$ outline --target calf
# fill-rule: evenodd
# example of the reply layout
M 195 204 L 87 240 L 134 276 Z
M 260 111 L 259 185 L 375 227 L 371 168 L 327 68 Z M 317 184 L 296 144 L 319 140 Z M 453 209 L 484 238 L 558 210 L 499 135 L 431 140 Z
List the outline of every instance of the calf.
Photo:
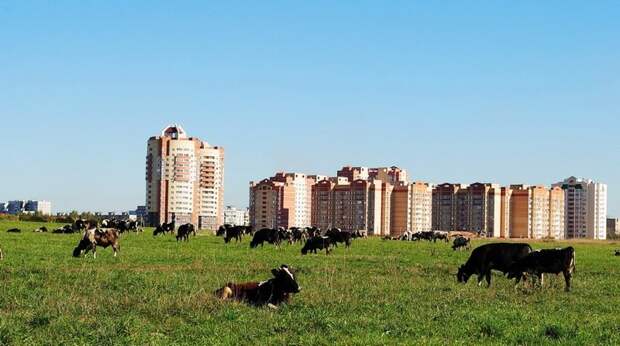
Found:
M 459 250 L 463 248 L 469 250 L 470 248 L 470 240 L 471 239 L 460 236 L 457 236 L 453 241 L 452 249 L 455 250 L 459 249 Z
M 245 302 L 251 305 L 258 306 L 268 305 L 270 307 L 274 308 L 281 303 L 288 302 L 290 294 L 299 293 L 301 289 L 295 279 L 294 274 L 287 265 L 281 265 L 281 268 L 272 269 L 272 273 L 274 277 L 266 281 L 260 282 L 232 283 L 228 283 L 223 287 L 215 291 L 215 295 L 222 300 L 226 300 L 231 299 Z
M 316 236 L 307 240 L 304 246 L 301 250 L 302 255 L 306 255 L 309 251 L 316 254 L 317 250 L 321 250 L 325 249 L 327 255 L 330 253 L 331 241 L 329 237 L 320 236 Z
M 264 241 L 274 245 L 279 246 L 280 243 L 279 232 L 277 229 L 264 228 L 255 232 L 252 240 L 250 243 L 250 248 L 255 248 L 260 244 L 262 248 Z
M 192 234 L 196 235 L 194 225 L 190 223 L 189 223 L 182 225 L 178 228 L 176 238 L 177 241 L 182 240 L 188 241 L 189 239 L 190 234 Z
M 570 282 L 572 274 L 575 269 L 575 249 L 570 246 L 562 249 L 544 249 L 532 252 L 514 262 L 511 266 L 509 271 L 508 278 L 515 278 L 517 283 L 524 277 L 524 273 L 528 273 L 536 276 L 540 281 L 541 288 L 544 283 L 544 274 L 549 273 L 556 274 L 563 273 L 565 280 L 565 291 L 570 291 Z
M 470 276 L 474 274 L 478 274 L 478 285 L 482 284 L 483 277 L 487 282 L 487 288 L 491 284 L 491 270 L 498 270 L 505 274 L 509 272 L 511 265 L 516 261 L 524 257 L 532 251 L 531 245 L 524 243 L 491 243 L 480 246 L 473 250 L 467 262 L 458 269 L 457 277 L 457 281 L 463 283 L 467 282 Z

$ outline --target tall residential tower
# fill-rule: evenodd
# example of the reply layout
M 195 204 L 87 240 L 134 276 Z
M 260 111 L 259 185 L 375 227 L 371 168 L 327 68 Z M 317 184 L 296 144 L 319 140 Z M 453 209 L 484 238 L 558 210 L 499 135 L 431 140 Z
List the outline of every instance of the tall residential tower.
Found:
M 197 138 L 189 137 L 181 126 L 172 125 L 165 128 L 160 135 L 152 137 L 148 140 L 146 162 L 146 205 L 148 213 L 147 223 L 154 225 L 175 220 L 177 224 L 186 223 L 191 223 L 202 229 L 215 229 L 223 224 L 224 166 L 224 148 L 215 146 L 211 146 Z

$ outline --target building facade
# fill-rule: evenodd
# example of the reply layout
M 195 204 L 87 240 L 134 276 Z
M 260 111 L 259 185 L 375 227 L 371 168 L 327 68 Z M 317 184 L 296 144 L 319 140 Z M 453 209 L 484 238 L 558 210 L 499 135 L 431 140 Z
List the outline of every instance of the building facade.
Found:
M 8 215 L 9 214 L 13 214 L 13 215 L 17 214 L 22 213 L 25 211 L 25 206 L 26 202 L 22 200 L 14 200 L 12 201 L 8 201 L 6 207 Z
M 556 187 L 549 189 L 543 186 L 513 185 L 510 188 L 510 199 L 508 202 L 510 206 L 509 223 L 508 235 L 512 238 L 551 239 L 565 239 L 564 212 L 564 191 Z
M 606 222 L 607 226 L 607 237 L 610 238 L 616 239 L 620 237 L 620 219 L 616 218 L 608 218 Z
M 224 224 L 239 226 L 244 226 L 248 225 L 249 215 L 248 217 L 249 212 L 248 209 L 239 209 L 232 206 L 226 206 L 224 210 Z
M 51 202 L 42 200 L 30 200 L 25 203 L 24 207 L 24 211 L 27 212 L 35 213 L 39 213 L 43 215 L 51 215 Z
M 223 222 L 224 178 L 224 148 L 215 146 L 211 146 L 197 138 L 189 137 L 181 126 L 173 125 L 165 128 L 159 136 L 150 137 L 147 144 L 146 169 L 146 205 L 148 213 L 147 223 L 151 225 L 158 225 L 165 222 L 175 221 L 179 224 L 184 223 L 191 223 L 202 229 L 217 229 Z
M 250 223 L 255 229 L 285 227 L 283 228 L 298 227 L 307 227 L 311 225 L 311 219 L 312 187 L 316 182 L 317 176 L 307 176 L 301 173 L 278 173 L 274 176 L 263 180 L 257 183 L 250 181 L 250 200 L 249 215 Z
M 607 197 L 607 188 L 606 184 L 598 183 L 588 179 L 570 177 L 556 184 L 553 187 L 559 187 L 564 191 L 565 205 L 565 216 L 566 238 L 606 239 Z

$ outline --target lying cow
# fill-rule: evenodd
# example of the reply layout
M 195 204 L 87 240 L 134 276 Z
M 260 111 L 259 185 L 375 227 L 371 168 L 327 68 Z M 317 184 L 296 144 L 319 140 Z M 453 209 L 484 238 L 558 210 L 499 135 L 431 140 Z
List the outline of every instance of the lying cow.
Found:
M 508 278 L 515 278 L 517 283 L 523 278 L 525 273 L 531 274 L 539 278 L 541 287 L 544 285 L 544 273 L 556 274 L 563 273 L 565 280 L 565 291 L 570 291 L 570 282 L 575 266 L 575 251 L 572 246 L 562 249 L 544 249 L 532 252 L 514 262 L 511 266 L 509 271 Z
M 196 234 L 194 225 L 190 223 L 189 223 L 182 225 L 178 228 L 176 238 L 177 241 L 182 240 L 189 241 L 189 235 L 193 233 L 195 237 Z
M 317 253 L 317 250 L 325 250 L 328 255 L 331 250 L 330 248 L 332 244 L 329 237 L 321 236 L 316 236 L 307 240 L 304 246 L 301 250 L 302 255 L 306 255 L 309 252 Z
M 290 294 L 299 293 L 301 289 L 296 281 L 293 273 L 287 265 L 283 265 L 280 267 L 271 271 L 274 277 L 266 281 L 259 282 L 233 283 L 228 283 L 223 287 L 215 291 L 215 295 L 222 300 L 226 300 L 231 299 L 248 303 L 252 305 L 259 306 L 267 305 L 272 308 L 277 308 L 277 305 L 288 302 Z
M 33 231 L 33 232 L 38 233 L 44 233 L 48 232 L 48 229 L 44 226 L 38 228 L 34 230 Z
M 478 274 L 478 285 L 482 284 L 483 277 L 487 282 L 487 288 L 491 284 L 491 270 L 497 270 L 503 272 L 504 274 L 508 273 L 513 263 L 529 254 L 533 250 L 529 244 L 521 243 L 491 243 L 480 246 L 473 250 L 467 262 L 458 269 L 457 278 L 458 282 L 466 283 L 471 275 Z
M 12 229 L 8 229 L 7 232 L 10 233 L 21 233 L 21 230 L 17 228 L 10 228 Z
M 85 231 L 83 237 L 73 251 L 73 257 L 79 257 L 83 254 L 85 255 L 88 251 L 93 250 L 93 257 L 96 258 L 96 247 L 100 246 L 104 248 L 111 246 L 114 252 L 114 257 L 116 257 L 117 253 L 120 249 L 119 240 L 119 234 L 118 230 L 109 228 L 107 229 L 102 229 L 90 228 Z
M 469 250 L 470 248 L 470 240 L 471 239 L 460 236 L 457 236 L 453 241 L 452 249 L 455 250 L 459 249 L 459 250 L 463 248 Z
M 279 230 L 267 228 L 264 228 L 255 232 L 252 240 L 250 243 L 250 248 L 255 248 L 260 244 L 262 248 L 264 241 L 274 245 L 278 246 L 280 245 Z

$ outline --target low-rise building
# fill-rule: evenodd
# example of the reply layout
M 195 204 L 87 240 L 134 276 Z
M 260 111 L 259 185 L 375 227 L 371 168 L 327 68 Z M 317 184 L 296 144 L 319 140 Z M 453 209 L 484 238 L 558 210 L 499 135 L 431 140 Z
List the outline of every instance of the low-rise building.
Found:
M 25 204 L 26 202 L 22 200 L 12 200 L 14 201 L 9 201 L 7 204 L 7 212 L 14 215 L 16 214 L 23 213 L 25 210 Z
M 224 210 L 224 223 L 229 225 L 242 226 L 247 225 L 247 220 L 249 219 L 248 214 L 249 214 L 248 209 L 239 209 L 233 206 L 226 206 Z
M 616 218 L 607 218 L 606 224 L 607 226 L 607 237 L 616 239 L 620 237 L 620 219 Z

